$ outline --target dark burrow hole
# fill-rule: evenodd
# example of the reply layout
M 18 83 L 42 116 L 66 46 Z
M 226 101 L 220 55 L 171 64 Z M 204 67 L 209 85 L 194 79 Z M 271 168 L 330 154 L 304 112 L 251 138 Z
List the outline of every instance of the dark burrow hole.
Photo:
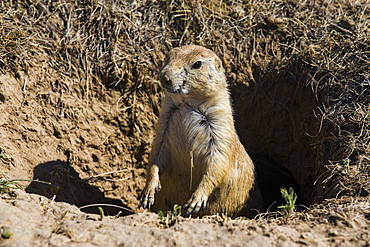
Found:
M 302 192 L 298 182 L 294 178 L 291 172 L 278 163 L 277 161 L 263 155 L 250 153 L 250 155 L 254 163 L 256 171 L 257 177 L 257 181 L 259 185 L 261 191 L 261 195 L 263 200 L 263 206 L 264 212 L 272 212 L 279 211 L 278 205 L 279 206 L 286 204 L 286 203 L 281 193 L 280 189 L 285 188 L 287 189 L 292 188 L 297 195 L 297 200 L 296 202 L 297 210 L 301 210 L 305 208 L 304 206 L 308 204 L 308 202 L 304 196 Z
M 323 199 L 320 193 L 323 189 L 317 181 L 322 173 L 318 166 L 319 154 L 315 148 L 319 141 L 317 137 L 320 130 L 320 123 L 314 113 L 318 105 L 316 98 L 311 89 L 303 83 L 302 72 L 291 66 L 283 71 L 271 71 L 262 77 L 258 72 L 258 68 L 254 68 L 254 77 L 256 81 L 249 84 L 236 84 L 231 87 L 232 102 L 235 113 L 235 125 L 241 141 L 254 162 L 265 210 L 270 212 L 279 210 L 278 206 L 286 203 L 279 189 L 292 187 L 297 195 L 296 205 L 301 209 L 306 208 L 298 205 L 307 206 Z

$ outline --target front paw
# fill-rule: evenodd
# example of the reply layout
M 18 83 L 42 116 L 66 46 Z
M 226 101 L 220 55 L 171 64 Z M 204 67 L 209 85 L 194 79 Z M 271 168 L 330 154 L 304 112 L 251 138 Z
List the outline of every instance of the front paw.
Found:
M 200 209 L 204 210 L 206 207 L 208 196 L 203 195 L 194 193 L 190 199 L 184 206 L 184 210 L 186 210 L 185 216 L 190 214 L 194 214 L 198 213 Z
M 154 186 L 150 186 L 146 185 L 144 189 L 140 195 L 139 198 L 140 201 L 138 206 L 139 208 L 141 207 L 145 209 L 149 209 L 153 206 L 154 202 L 154 196 L 156 192 L 160 191 L 161 187 L 160 183 L 158 181 L 158 184 Z

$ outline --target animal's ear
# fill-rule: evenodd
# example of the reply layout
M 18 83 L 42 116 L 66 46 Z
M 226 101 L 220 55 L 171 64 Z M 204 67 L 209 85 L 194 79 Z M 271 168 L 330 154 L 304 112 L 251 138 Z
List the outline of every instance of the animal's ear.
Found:
M 215 66 L 217 71 L 224 72 L 223 66 L 222 65 L 222 61 L 217 57 L 215 60 Z

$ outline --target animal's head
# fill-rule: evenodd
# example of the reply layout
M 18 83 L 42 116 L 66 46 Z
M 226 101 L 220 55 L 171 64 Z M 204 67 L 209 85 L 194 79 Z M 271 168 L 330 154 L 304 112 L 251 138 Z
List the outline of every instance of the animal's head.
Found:
M 162 87 L 169 93 L 174 94 L 180 94 L 184 96 L 190 95 L 195 96 L 210 96 L 216 93 L 220 90 L 224 90 L 227 85 L 221 60 L 217 56 L 214 52 L 201 46 L 191 45 L 187 46 L 184 46 L 172 49 L 167 62 L 160 74 L 160 79 Z

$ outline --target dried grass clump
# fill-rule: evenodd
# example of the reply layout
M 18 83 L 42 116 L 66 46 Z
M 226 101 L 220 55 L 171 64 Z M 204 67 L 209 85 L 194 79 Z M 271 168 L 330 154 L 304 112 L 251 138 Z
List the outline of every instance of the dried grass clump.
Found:
M 307 107 L 310 115 L 294 120 L 294 125 L 274 131 L 287 135 L 294 129 L 290 151 L 297 153 L 294 145 L 298 138 L 294 133 L 304 133 L 305 137 L 298 141 L 311 157 L 289 160 L 289 154 L 276 159 L 291 171 L 302 187 L 306 188 L 303 194 L 312 201 L 336 195 L 341 192 L 354 195 L 368 195 L 370 188 L 369 179 L 370 151 L 370 7 L 366 1 L 266 1 L 237 1 L 233 0 L 219 1 L 120 1 L 116 0 L 102 1 L 29 0 L 20 2 L 7 0 L 1 2 L 0 19 L 0 72 L 24 70 L 27 74 L 29 61 L 43 53 L 48 59 L 48 64 L 63 76 L 77 78 L 85 98 L 100 97 L 100 85 L 117 88 L 123 92 L 120 107 L 132 124 L 127 136 L 139 131 L 146 134 L 153 128 L 143 121 L 143 117 L 153 124 L 156 117 L 151 113 L 146 117 L 142 105 L 151 105 L 154 113 L 158 114 L 158 98 L 162 92 L 157 83 L 158 70 L 162 67 L 167 52 L 171 47 L 188 44 L 199 44 L 214 50 L 223 60 L 234 97 L 237 119 L 246 115 L 256 119 L 256 124 L 241 128 L 251 128 L 263 137 L 265 129 L 258 125 L 259 115 L 249 116 L 245 112 L 247 102 L 263 111 L 272 112 L 258 96 L 265 95 L 267 88 L 276 87 L 276 97 L 287 98 L 286 102 L 272 102 L 277 107 L 288 109 L 291 118 L 295 116 L 294 111 Z M 278 88 L 288 81 L 298 91 L 310 90 L 315 105 L 303 105 L 288 92 Z M 266 145 L 255 152 L 267 152 L 281 145 L 250 143 L 248 149 Z M 307 122 L 318 127 L 315 132 L 304 126 Z M 299 173 L 300 166 L 306 167 L 310 174 Z M 268 128 L 275 128 L 275 123 L 271 122 Z M 289 98 L 294 102 L 288 105 Z M 277 156 L 272 152 L 269 156 Z
M 317 151 L 317 166 L 321 176 L 318 180 L 317 198 L 322 198 L 347 194 L 368 196 L 370 191 L 369 177 L 370 155 L 370 29 L 370 10 L 368 4 L 352 4 L 352 2 L 333 2 L 330 7 L 324 4 L 319 13 L 315 28 L 311 28 L 311 36 L 306 50 L 300 54 L 301 61 L 305 63 L 304 67 L 307 74 L 306 82 L 311 88 L 317 98 L 318 106 L 314 111 L 316 116 L 320 121 L 320 129 L 314 146 Z M 325 13 L 332 13 L 326 17 Z

